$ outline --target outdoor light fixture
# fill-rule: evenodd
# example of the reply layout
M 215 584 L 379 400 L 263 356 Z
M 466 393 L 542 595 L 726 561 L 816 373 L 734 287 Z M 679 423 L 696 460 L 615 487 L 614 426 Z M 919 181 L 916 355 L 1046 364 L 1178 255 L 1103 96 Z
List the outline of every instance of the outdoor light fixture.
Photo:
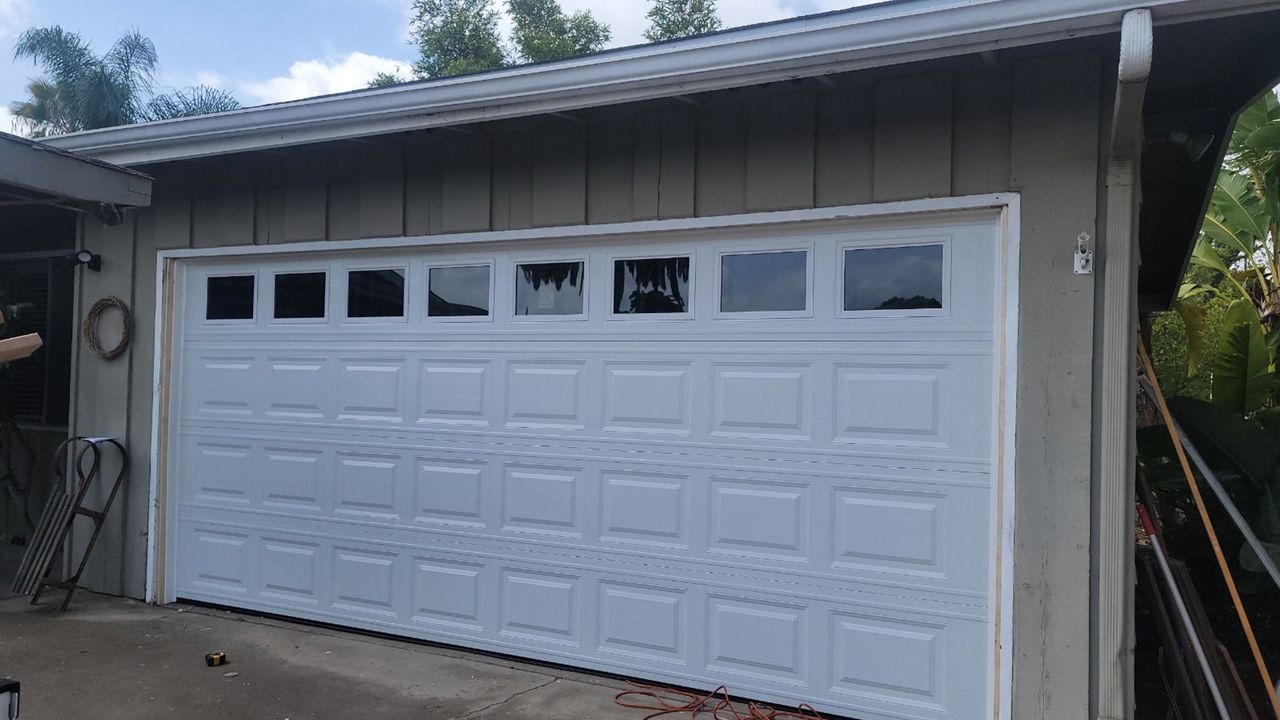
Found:
M 101 267 L 101 256 L 88 250 L 81 250 L 67 257 L 68 259 L 78 265 L 87 266 L 89 270 L 96 271 L 100 271 Z
M 17 720 L 19 712 L 20 683 L 15 680 L 0 678 L 0 720 Z

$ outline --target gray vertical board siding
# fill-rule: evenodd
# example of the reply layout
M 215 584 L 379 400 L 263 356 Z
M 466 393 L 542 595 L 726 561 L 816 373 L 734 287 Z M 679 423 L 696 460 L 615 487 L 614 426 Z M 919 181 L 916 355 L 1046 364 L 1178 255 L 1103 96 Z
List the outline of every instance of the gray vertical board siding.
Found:
M 814 205 L 815 97 L 811 91 L 779 96 L 765 96 L 753 100 L 748 104 L 746 163 L 747 189 L 747 208 L 750 212 L 808 208 Z
M 458 133 L 442 145 L 441 159 L 442 163 L 441 231 L 445 233 L 480 231 L 488 230 L 490 226 L 491 172 L 491 139 L 488 134 L 476 132 Z
M 532 193 L 532 226 L 547 227 L 585 224 L 586 218 L 586 123 L 567 120 L 538 127 L 533 130 Z
M 1011 77 L 1008 65 L 958 73 L 955 77 L 952 179 L 952 192 L 956 195 L 980 194 L 1005 190 L 1009 181 L 1010 146 L 1009 142 Z
M 197 163 L 192 170 L 195 181 L 193 192 L 192 246 L 198 248 L 253 244 L 255 227 L 255 194 L 256 160 L 249 156 L 231 156 Z
M 888 201 L 924 197 L 941 197 L 951 195 L 952 124 L 952 75 L 947 71 L 926 74 L 883 78 L 875 85 L 874 201 Z
M 742 213 L 746 211 L 746 128 L 747 118 L 745 102 L 733 101 L 705 105 L 699 109 L 697 157 L 695 175 L 696 215 L 709 216 Z
M 144 169 L 154 177 L 152 203 L 151 207 L 136 209 L 139 236 L 153 238 L 158 247 L 186 248 L 191 246 L 192 222 L 192 202 L 194 185 L 192 168 L 190 164 L 172 163 Z
M 442 203 L 440 143 L 438 133 L 419 133 L 409 138 L 405 145 L 405 167 L 403 220 L 405 235 L 417 236 L 440 233 L 442 224 Z
M 640 112 L 636 117 L 633 139 L 634 148 L 632 220 L 648 220 L 657 219 L 659 208 L 659 194 L 661 171 L 662 110 L 649 110 Z
M 404 233 L 404 150 L 400 143 L 353 143 L 337 146 L 330 155 L 330 179 L 328 197 L 328 227 L 330 240 L 396 236 Z
M 525 122 L 513 125 L 503 133 L 502 151 L 494 164 L 496 174 L 502 179 L 494 184 L 505 194 L 500 203 L 497 197 L 492 201 L 502 218 L 493 218 L 493 229 L 525 229 L 533 227 L 533 186 L 534 182 L 533 161 L 533 132 Z M 500 226 L 499 219 L 504 220 Z
M 685 106 L 667 109 L 662 112 L 658 199 L 658 217 L 662 219 L 690 217 L 695 214 L 695 181 L 697 129 L 697 114 L 695 108 Z
M 1012 189 L 1022 192 L 1022 208 L 1017 409 L 1016 516 L 1014 597 L 1015 675 L 1013 717 L 1083 719 L 1089 714 L 1090 602 L 1091 414 L 1094 280 L 1092 275 L 1075 275 L 1072 268 L 1075 237 L 1084 230 L 1096 237 L 1101 83 L 1098 55 L 1087 52 L 1021 60 L 1013 68 L 1010 168 Z
M 325 240 L 327 230 L 326 203 L 327 199 L 328 163 L 325 154 L 312 151 L 294 153 L 276 161 L 283 166 L 284 203 L 283 212 L 283 232 L 278 236 L 272 235 L 270 242 L 292 242 Z
M 815 204 L 820 207 L 860 204 L 870 202 L 873 196 L 874 149 L 875 131 L 874 94 L 870 85 L 864 85 L 822 93 L 818 99 L 814 174 Z M 1007 135 L 998 139 L 1007 143 Z
M 151 352 L 151 348 L 134 341 L 124 354 L 112 360 L 104 360 L 80 343 L 75 366 L 72 435 L 116 437 L 125 443 L 130 452 L 149 452 L 150 432 L 137 438 L 130 433 L 131 359 L 135 354 Z M 131 534 L 137 531 L 139 520 L 146 527 L 148 483 L 134 470 L 105 521 L 82 580 L 85 586 L 111 594 L 122 594 L 126 591 L 125 568 L 140 559 L 130 553 L 136 546 Z M 135 213 L 126 213 L 124 222 L 114 227 L 106 227 L 90 214 L 82 219 L 82 246 L 103 255 L 101 272 L 78 269 L 80 292 L 75 320 L 77 329 L 91 306 L 100 299 L 111 295 L 130 303 L 134 282 Z M 86 497 L 86 503 L 93 509 L 100 508 L 120 467 L 118 455 L 106 447 L 97 481 Z M 82 518 L 75 521 L 71 541 L 72 561 L 78 561 L 92 531 L 91 522 Z M 104 343 L 111 343 L 118 336 L 119 315 L 112 311 L 103 317 L 100 335 Z M 147 319 L 134 317 L 135 325 Z M 139 571 L 131 566 L 129 575 Z
M 384 143 L 380 142 L 363 148 L 358 170 L 359 206 L 358 216 L 359 220 L 358 237 L 386 237 L 399 236 L 404 233 L 404 152 L 402 143 L 396 139 Z
M 601 118 L 593 120 L 588 126 L 587 175 L 587 223 L 592 224 L 625 222 L 632 220 L 633 190 L 633 160 L 632 137 L 634 130 L 634 120 L 630 117 L 620 118 Z

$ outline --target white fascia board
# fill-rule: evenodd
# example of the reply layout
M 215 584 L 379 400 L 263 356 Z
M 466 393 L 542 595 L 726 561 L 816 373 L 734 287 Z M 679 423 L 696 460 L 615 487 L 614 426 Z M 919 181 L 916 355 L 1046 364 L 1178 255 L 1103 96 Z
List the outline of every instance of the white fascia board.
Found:
M 1118 31 L 1124 11 L 1150 7 L 1157 22 L 1174 22 L 1275 7 L 1272 0 L 901 0 L 889 3 L 744 28 L 686 40 L 614 50 L 559 62 L 525 66 L 466 76 L 313 98 L 210 115 L 83 132 L 47 139 L 48 144 L 121 165 L 136 165 L 586 108 L 916 61 Z

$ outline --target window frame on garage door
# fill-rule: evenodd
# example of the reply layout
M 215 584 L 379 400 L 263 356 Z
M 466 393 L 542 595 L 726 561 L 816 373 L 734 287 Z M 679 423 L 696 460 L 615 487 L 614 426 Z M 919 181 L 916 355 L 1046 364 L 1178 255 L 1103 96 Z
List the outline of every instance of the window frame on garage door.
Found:
M 171 388 L 180 387 L 180 349 L 186 270 L 191 262 L 214 258 L 263 255 L 290 257 L 299 253 L 419 248 L 521 242 L 536 250 L 540 241 L 641 239 L 659 234 L 693 244 L 749 230 L 775 229 L 786 238 L 890 222 L 897 218 L 939 218 L 985 212 L 995 218 L 999 234 L 994 349 L 992 461 L 993 477 L 991 542 L 996 554 L 993 564 L 989 626 L 994 629 L 987 655 L 993 684 L 987 718 L 1011 719 L 1013 632 L 1014 437 L 1017 381 L 1018 279 L 1020 236 L 1020 196 L 1013 192 L 949 198 L 935 198 L 866 205 L 682 219 L 442 235 L 299 243 L 285 246 L 230 246 L 196 249 L 163 250 L 157 253 L 155 333 L 152 419 L 146 587 L 146 602 L 163 603 L 176 601 L 175 535 L 177 494 L 167 491 L 176 453 L 170 453 L 170 437 L 177 437 L 177 420 Z

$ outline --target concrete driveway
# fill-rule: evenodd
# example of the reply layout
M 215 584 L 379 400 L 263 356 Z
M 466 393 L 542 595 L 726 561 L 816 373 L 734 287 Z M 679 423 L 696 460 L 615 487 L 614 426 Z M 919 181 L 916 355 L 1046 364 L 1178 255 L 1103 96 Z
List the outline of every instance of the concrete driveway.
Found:
M 97 720 L 133 720 L 174 717 L 296 720 L 330 718 L 392 719 L 459 718 L 491 720 L 641 720 L 646 713 L 617 707 L 612 701 L 622 682 L 436 647 L 189 606 L 152 607 L 136 601 L 79 593 L 66 614 L 53 609 L 56 591 L 42 607 L 31 607 L 25 598 L 0 599 L 0 677 L 8 675 L 22 682 L 22 720 L 56 720 L 93 717 Z M 230 662 L 223 667 L 207 668 L 203 656 L 214 649 L 227 652 Z

